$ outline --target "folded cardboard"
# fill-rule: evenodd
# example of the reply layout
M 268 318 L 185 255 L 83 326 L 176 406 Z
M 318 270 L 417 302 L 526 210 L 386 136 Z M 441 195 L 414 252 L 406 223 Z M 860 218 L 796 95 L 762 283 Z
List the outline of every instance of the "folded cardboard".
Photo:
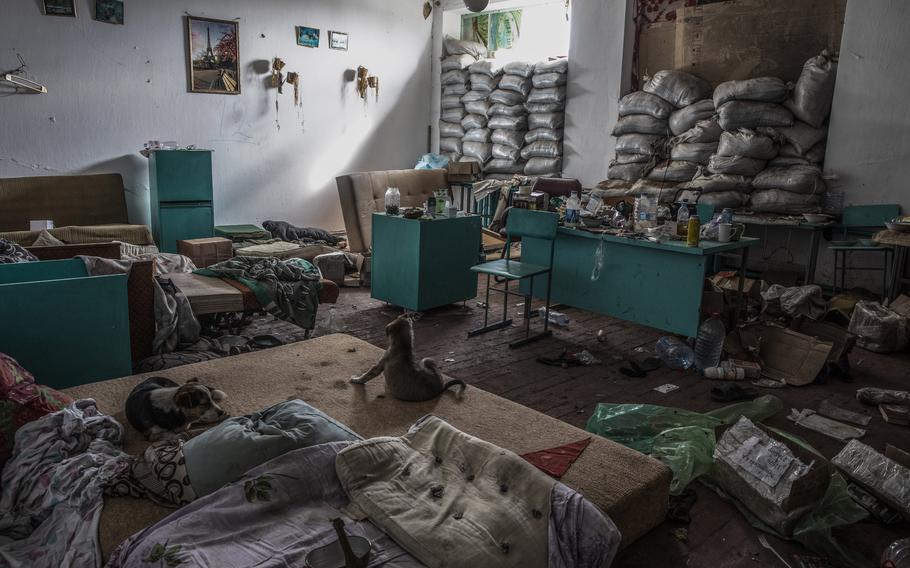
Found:
M 478 178 L 481 172 L 480 164 L 476 162 L 450 162 L 448 166 L 448 181 L 451 183 L 473 182 Z
M 886 423 L 905 426 L 910 425 L 910 407 L 902 405 L 890 404 L 879 404 L 879 410 Z
M 795 331 L 833 344 L 829 357 L 830 362 L 837 362 L 847 355 L 852 349 L 856 342 L 856 336 L 840 326 L 829 322 L 814 320 L 802 315 L 796 317 L 791 323 L 790 328 Z
M 812 383 L 826 363 L 835 344 L 785 328 L 770 322 L 761 322 L 743 326 L 736 331 L 738 345 L 733 346 L 732 353 L 742 353 L 753 359 L 757 358 L 762 368 L 762 376 L 779 381 L 783 380 L 791 385 L 800 386 Z
M 729 297 L 732 294 L 736 294 L 739 289 L 740 278 L 735 271 L 723 271 L 713 275 L 710 280 Z M 755 279 L 743 278 L 743 294 L 757 300 L 761 299 L 761 281 Z

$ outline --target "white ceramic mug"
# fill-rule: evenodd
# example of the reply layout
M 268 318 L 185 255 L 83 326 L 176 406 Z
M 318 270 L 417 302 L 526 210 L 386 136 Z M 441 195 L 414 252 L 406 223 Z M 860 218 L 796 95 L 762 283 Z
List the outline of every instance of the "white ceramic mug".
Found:
M 722 243 L 730 242 L 733 228 L 731 224 L 727 224 L 723 223 L 718 226 L 718 241 Z

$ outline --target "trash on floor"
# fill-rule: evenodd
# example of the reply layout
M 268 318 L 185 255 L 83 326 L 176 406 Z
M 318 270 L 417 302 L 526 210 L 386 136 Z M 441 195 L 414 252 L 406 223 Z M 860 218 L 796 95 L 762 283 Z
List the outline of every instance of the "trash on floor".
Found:
M 891 525 L 900 522 L 902 518 L 898 512 L 889 507 L 876 497 L 855 483 L 849 483 L 847 489 L 852 499 L 865 509 L 878 521 L 886 525 Z
M 659 359 L 652 357 L 647 357 L 639 362 L 631 359 L 628 362 L 628 366 L 619 368 L 620 372 L 631 378 L 643 378 L 650 372 L 657 370 L 661 366 L 661 362 Z
M 830 462 L 856 483 L 898 511 L 905 519 L 910 520 L 910 470 L 857 440 L 851 440 Z
M 727 337 L 728 351 L 735 353 L 745 353 L 761 361 L 762 377 L 785 381 L 788 385 L 801 386 L 812 383 L 823 369 L 833 347 L 833 343 L 820 340 L 814 337 L 797 332 L 769 322 L 744 325 Z
M 764 311 L 768 314 L 774 316 L 786 316 L 791 318 L 804 315 L 814 319 L 820 319 L 827 312 L 827 305 L 823 297 L 821 287 L 813 285 L 789 287 L 773 284 L 765 291 L 761 293 L 764 303 Z
M 661 385 L 652 389 L 663 394 L 668 394 L 666 393 L 672 392 L 679 389 L 678 385 L 671 384 L 667 384 Z
M 563 349 L 561 353 L 556 357 L 538 357 L 536 361 L 546 365 L 565 368 L 580 366 L 587 366 L 601 363 L 590 351 L 584 350 L 574 353 L 569 353 L 568 349 Z
M 819 404 L 818 413 L 823 416 L 836 420 L 849 422 L 861 426 L 867 426 L 872 418 L 869 416 L 844 409 L 835 405 L 829 400 L 825 399 Z
M 856 342 L 856 336 L 849 332 L 845 328 L 830 322 L 822 321 L 817 321 L 805 316 L 798 316 L 791 323 L 789 328 L 795 331 L 834 344 L 827 361 L 836 363 L 847 357 Z
M 910 468 L 910 453 L 890 444 L 886 444 L 885 451 L 885 456 L 894 461 L 907 468 Z
M 858 337 L 857 344 L 868 350 L 880 353 L 890 353 L 903 350 L 907 345 L 908 341 L 907 332 L 907 319 L 893 311 L 876 302 L 860 301 L 856 305 L 853 311 L 848 330 Z
M 860 438 L 865 435 L 866 431 L 862 429 L 827 418 L 810 409 L 804 409 L 801 411 L 792 408 L 790 414 L 787 418 L 793 422 L 801 426 L 839 440 L 847 440 L 856 438 Z
M 883 404 L 879 406 L 879 410 L 886 423 L 906 426 L 910 424 L 910 407 L 901 405 Z
M 910 392 L 906 391 L 891 390 L 872 387 L 865 387 L 857 390 L 856 395 L 857 400 L 865 404 L 873 405 L 886 404 L 899 404 L 910 405 Z

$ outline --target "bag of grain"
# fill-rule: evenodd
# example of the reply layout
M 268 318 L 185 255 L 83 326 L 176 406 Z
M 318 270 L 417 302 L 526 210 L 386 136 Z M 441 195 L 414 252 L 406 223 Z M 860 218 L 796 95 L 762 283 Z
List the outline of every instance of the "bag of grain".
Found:
M 719 107 L 730 100 L 739 100 L 781 103 L 787 99 L 789 92 L 787 85 L 782 79 L 775 77 L 759 77 L 745 80 L 733 80 L 722 83 L 715 88 L 713 95 L 714 106 Z
M 712 88 L 708 82 L 694 75 L 679 70 L 664 70 L 658 72 L 648 80 L 644 86 L 643 91 L 659 96 L 677 108 L 681 108 L 687 106 L 711 96 Z
M 671 115 L 669 121 L 669 126 L 674 135 L 680 135 L 692 128 L 701 121 L 710 119 L 714 116 L 715 112 L 714 102 L 710 99 L 705 99 L 674 111 Z

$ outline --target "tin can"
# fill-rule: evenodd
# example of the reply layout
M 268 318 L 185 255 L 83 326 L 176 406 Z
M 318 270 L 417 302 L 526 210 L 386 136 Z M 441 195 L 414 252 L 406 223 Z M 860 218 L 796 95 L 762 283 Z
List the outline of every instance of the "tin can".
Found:
M 699 245 L 700 231 L 700 220 L 698 215 L 692 215 L 688 221 L 687 232 L 687 245 L 691 247 L 696 247 Z

